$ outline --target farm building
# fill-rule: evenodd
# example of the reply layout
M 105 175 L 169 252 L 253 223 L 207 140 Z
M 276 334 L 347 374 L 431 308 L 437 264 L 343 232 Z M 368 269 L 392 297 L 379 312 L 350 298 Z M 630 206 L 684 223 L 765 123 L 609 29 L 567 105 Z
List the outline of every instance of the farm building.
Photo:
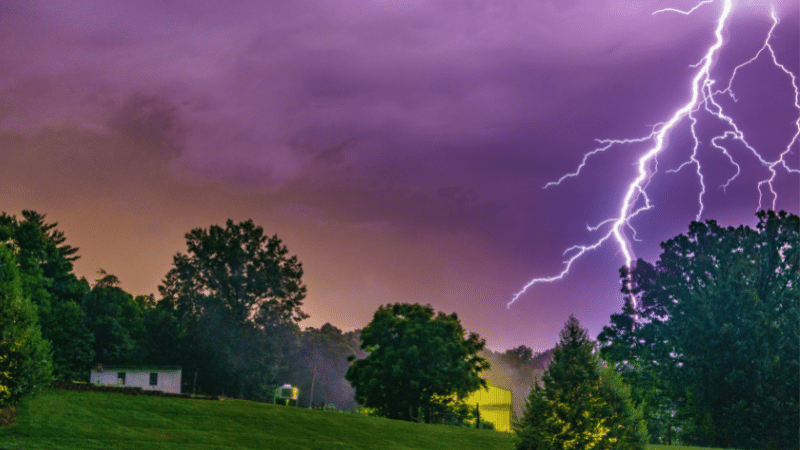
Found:
M 90 372 L 90 383 L 104 385 L 137 387 L 147 390 L 154 390 L 173 393 L 181 393 L 181 367 L 177 366 L 142 367 L 103 367 L 99 365 Z
M 512 391 L 507 389 L 492 385 L 488 385 L 486 389 L 480 389 L 472 394 L 465 401 L 468 405 L 475 406 L 479 409 L 481 420 L 493 423 L 497 431 L 511 432 L 512 416 Z

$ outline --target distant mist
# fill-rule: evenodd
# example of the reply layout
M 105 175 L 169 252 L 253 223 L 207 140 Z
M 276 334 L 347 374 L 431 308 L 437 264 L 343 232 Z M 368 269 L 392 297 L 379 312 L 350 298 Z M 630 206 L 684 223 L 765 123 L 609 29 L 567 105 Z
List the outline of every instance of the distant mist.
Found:
M 494 385 L 512 390 L 513 411 L 516 417 L 521 417 L 525 402 L 534 384 L 541 382 L 543 373 L 552 360 L 552 349 L 534 355 L 531 349 L 522 346 L 515 349 L 509 350 L 504 353 L 497 353 L 487 350 L 481 351 L 480 356 L 486 358 L 491 364 L 491 370 L 483 376 L 489 384 Z
M 354 400 L 354 390 L 344 377 L 349 365 L 345 358 L 354 353 L 358 359 L 368 356 L 360 347 L 359 330 L 345 333 L 330 324 L 325 324 L 321 329 L 307 328 L 302 334 L 299 351 L 296 355 L 288 375 L 283 379 L 299 388 L 298 406 L 307 407 L 312 403 L 318 408 L 324 404 L 342 410 L 352 410 L 357 406 Z M 484 350 L 478 354 L 490 362 L 492 368 L 482 374 L 487 383 L 512 390 L 513 411 L 516 416 L 520 417 L 526 400 L 534 383 L 541 382 L 543 372 L 552 360 L 552 350 L 534 354 L 530 348 L 523 346 L 501 353 Z

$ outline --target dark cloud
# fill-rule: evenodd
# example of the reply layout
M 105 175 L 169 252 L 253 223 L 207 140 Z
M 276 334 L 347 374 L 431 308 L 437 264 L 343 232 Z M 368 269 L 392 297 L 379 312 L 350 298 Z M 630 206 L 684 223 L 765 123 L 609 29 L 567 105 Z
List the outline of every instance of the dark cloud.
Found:
M 181 129 L 177 115 L 177 107 L 171 105 L 163 98 L 136 93 L 130 96 L 118 111 L 112 115 L 108 123 L 108 127 L 112 132 L 119 133 L 123 139 L 130 142 L 131 147 L 140 149 L 144 152 L 146 157 L 150 157 L 165 161 L 173 159 L 179 156 L 181 152 L 181 140 L 184 130 Z
M 442 0 L 419 1 L 195 2 L 194 1 L 0 2 L 0 183 L 7 212 L 36 208 L 61 222 L 84 256 L 77 268 L 89 276 L 103 266 L 136 293 L 153 292 L 189 228 L 253 217 L 270 232 L 278 233 L 306 264 L 312 325 L 364 326 L 378 304 L 394 301 L 433 302 L 438 309 L 454 311 L 495 346 L 527 345 L 542 350 L 552 345 L 570 312 L 596 333 L 621 304 L 618 288 L 619 251 L 610 246 L 581 261 L 567 280 L 535 289 L 510 312 L 503 305 L 529 278 L 559 273 L 568 246 L 591 243 L 599 234 L 586 229 L 616 213 L 622 190 L 637 170 L 633 165 L 642 146 L 616 147 L 592 157 L 580 176 L 543 191 L 542 186 L 577 168 L 584 152 L 599 147 L 595 139 L 644 136 L 689 97 L 688 82 L 713 35 L 712 23 L 720 2 L 702 7 L 690 16 L 673 13 L 651 14 L 656 8 L 685 7 L 674 2 Z M 774 156 L 790 142 L 798 112 L 790 96 L 791 82 L 764 57 L 737 77 L 737 100 L 721 99 L 755 146 Z M 691 165 L 673 173 L 692 153 L 688 124 L 670 137 L 670 151 L 659 157 L 659 175 L 650 184 L 654 208 L 636 219 L 638 256 L 657 257 L 658 242 L 683 231 L 697 213 L 699 181 Z M 703 151 L 700 161 L 710 167 L 704 214 L 726 224 L 753 223 L 760 191 L 755 187 L 767 172 L 747 148 L 726 141 L 743 174 L 723 190 L 735 170 L 721 151 Z M 758 49 L 771 23 L 765 0 L 740 0 L 726 36 L 730 43 L 719 59 L 716 76 L 727 76 Z M 778 2 L 780 21 L 774 41 L 775 54 L 796 72 L 799 53 L 795 2 Z M 779 170 L 776 207 L 798 211 L 798 177 Z M 700 130 L 705 148 L 716 126 Z M 798 168 L 796 154 L 787 164 Z

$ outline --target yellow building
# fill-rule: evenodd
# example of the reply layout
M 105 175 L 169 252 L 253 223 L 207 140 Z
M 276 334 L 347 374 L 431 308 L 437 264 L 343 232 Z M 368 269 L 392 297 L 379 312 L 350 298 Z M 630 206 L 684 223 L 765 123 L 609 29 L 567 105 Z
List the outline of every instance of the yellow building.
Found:
M 512 392 L 511 390 L 491 385 L 487 385 L 488 389 L 480 389 L 472 394 L 464 402 L 474 408 L 477 406 L 480 412 L 480 417 L 482 421 L 490 422 L 494 424 L 496 430 L 507 432 L 511 432 L 512 414 Z

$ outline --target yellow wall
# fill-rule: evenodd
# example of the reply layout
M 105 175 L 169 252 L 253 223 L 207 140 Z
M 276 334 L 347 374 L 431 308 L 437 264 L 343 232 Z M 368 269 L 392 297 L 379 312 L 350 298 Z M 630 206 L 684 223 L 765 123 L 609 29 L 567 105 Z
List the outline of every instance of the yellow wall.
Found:
M 479 389 L 464 401 L 471 407 L 479 406 L 481 419 L 494 424 L 496 430 L 500 431 L 511 432 L 512 404 L 512 391 L 498 386 L 488 385 L 488 389 Z

